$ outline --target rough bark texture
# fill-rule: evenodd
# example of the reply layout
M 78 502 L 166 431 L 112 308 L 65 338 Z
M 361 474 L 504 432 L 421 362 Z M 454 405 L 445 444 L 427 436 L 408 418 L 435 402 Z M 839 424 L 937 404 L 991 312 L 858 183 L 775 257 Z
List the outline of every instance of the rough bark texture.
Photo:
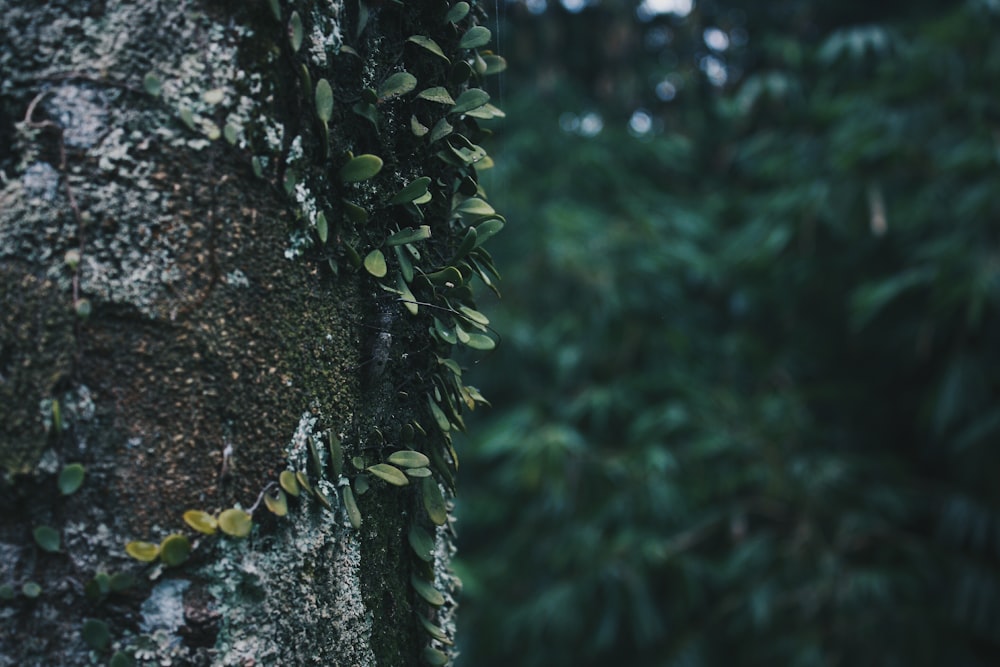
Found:
M 290 4 L 91 0 L 3 0 L 0 4 L 0 169 L 0 461 L 4 512 L 0 523 L 0 610 L 0 665 L 166 664 L 233 665 L 417 665 L 429 641 L 416 619 L 417 612 L 453 634 L 449 529 L 428 522 L 413 484 L 400 490 L 375 479 L 359 503 L 365 523 L 355 531 L 339 501 L 337 476 L 317 481 L 307 442 L 317 438 L 324 468 L 330 470 L 324 445 L 332 433 L 342 440 L 347 461 L 361 455 L 369 465 L 400 444 L 400 424 L 427 418 L 425 396 L 434 359 L 426 321 L 410 318 L 365 272 L 346 270 L 349 251 L 339 235 L 371 245 L 367 232 L 342 227 L 344 186 L 333 178 L 346 150 L 381 153 L 387 163 L 379 185 L 352 185 L 351 196 L 362 205 L 424 173 L 450 183 L 456 171 L 416 143 L 406 112 L 380 100 L 380 129 L 349 109 L 364 86 L 374 86 L 400 65 L 407 34 L 432 34 L 453 46 L 460 33 L 441 18 L 447 7 L 373 9 L 362 32 L 358 4 L 327 0 Z M 283 519 L 258 509 L 248 540 L 194 534 L 182 522 L 183 511 L 249 507 L 283 469 L 306 471 L 333 502 L 331 512 L 303 492 Z M 435 611 L 409 586 L 416 564 L 406 540 L 413 521 L 437 536 L 432 578 L 446 602 Z M 157 542 L 170 533 L 187 534 L 195 549 L 181 567 L 137 563 L 122 549 L 129 540 Z M 314 82 L 328 77 L 338 100 L 325 153 L 312 102 Z M 73 461 L 86 466 L 81 490 L 65 497 L 57 489 L 57 473 Z M 423 79 L 446 68 L 424 51 L 408 68 Z M 430 254 L 445 257 L 458 234 L 438 227 Z M 50 552 L 31 533 L 39 525 L 55 528 L 62 544 Z M 375 207 L 368 229 L 392 229 L 393 211 Z M 331 218 L 329 247 L 315 240 L 318 211 Z M 289 47 L 293 10 L 304 25 L 301 51 Z M 438 217 L 446 220 L 451 202 L 442 196 Z

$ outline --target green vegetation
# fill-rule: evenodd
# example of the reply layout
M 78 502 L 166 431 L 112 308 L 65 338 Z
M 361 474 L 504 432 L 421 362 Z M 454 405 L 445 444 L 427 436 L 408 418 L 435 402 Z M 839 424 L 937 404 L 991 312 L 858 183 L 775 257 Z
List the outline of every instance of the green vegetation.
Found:
M 460 636 L 464 665 L 987 665 L 1000 653 L 1000 400 L 1000 172 L 998 168 L 1000 15 L 994 3 L 783 2 L 699 3 L 688 17 L 637 15 L 608 1 L 571 15 L 555 6 L 536 17 L 511 4 L 501 47 L 510 64 L 500 105 L 508 112 L 491 192 L 512 224 L 490 247 L 505 272 L 504 301 L 490 311 L 505 340 L 475 377 L 496 408 L 479 421 L 460 476 L 461 572 L 465 585 Z

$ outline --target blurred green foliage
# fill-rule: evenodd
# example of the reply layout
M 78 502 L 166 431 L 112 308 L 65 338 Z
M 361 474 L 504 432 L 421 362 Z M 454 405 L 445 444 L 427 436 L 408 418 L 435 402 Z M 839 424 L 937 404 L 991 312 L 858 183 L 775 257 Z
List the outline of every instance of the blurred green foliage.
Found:
M 575 15 L 554 7 L 536 17 L 512 4 L 503 28 L 511 68 L 500 103 L 507 112 L 495 175 L 485 182 L 512 224 L 495 242 L 498 265 L 505 268 L 504 301 L 492 309 L 505 342 L 474 376 L 496 407 L 477 421 L 461 475 L 462 665 L 570 666 L 603 665 L 995 665 L 1000 653 L 1000 42 L 999 3 L 734 2 L 697 3 L 691 15 L 637 18 L 629 2 L 593 3 Z M 730 36 L 729 47 L 713 53 L 701 38 L 714 26 Z

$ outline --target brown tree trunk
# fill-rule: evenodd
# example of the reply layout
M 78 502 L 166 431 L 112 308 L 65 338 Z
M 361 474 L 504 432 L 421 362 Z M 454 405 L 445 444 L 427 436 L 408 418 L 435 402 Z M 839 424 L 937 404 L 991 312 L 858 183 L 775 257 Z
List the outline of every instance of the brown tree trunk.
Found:
M 476 18 L 434 3 L 278 2 L 2 0 L 0 42 L 0 466 L 4 471 L 0 527 L 0 665 L 167 664 L 228 665 L 402 665 L 449 660 L 454 608 L 450 524 L 433 508 L 453 486 L 454 456 L 448 433 L 479 398 L 444 364 L 455 328 L 475 326 L 457 308 L 474 305 L 466 284 L 478 267 L 455 254 L 474 219 L 455 209 L 476 193 L 475 172 L 463 146 L 423 135 L 441 118 L 475 141 L 475 121 L 415 94 L 439 85 L 456 97 L 469 85 L 458 63 L 476 52 L 459 44 Z M 398 487 L 365 470 L 401 448 L 427 452 L 433 476 Z M 232 508 L 252 511 L 249 537 L 197 533 L 181 518 L 188 509 L 214 516 Z M 260 494 L 275 496 L 283 470 L 300 472 L 320 495 L 287 496 L 287 516 L 267 512 Z M 376 176 L 356 182 L 340 173 L 351 153 L 379 155 L 384 166 Z M 418 267 L 408 275 L 387 236 L 422 224 L 432 236 L 399 246 Z M 390 201 L 397 192 L 420 176 L 430 177 L 431 202 Z M 147 564 L 126 555 L 125 545 L 136 540 L 163 547 Z M 183 535 L 192 552 L 180 565 L 161 539 Z M 388 261 L 386 278 L 356 262 L 380 248 Z M 401 94 L 385 81 L 405 68 L 420 85 Z M 432 536 L 433 551 L 416 557 L 410 534 Z M 427 306 L 399 302 L 390 290 L 403 286 Z M 344 507 L 347 484 L 353 488 L 362 523 Z M 415 35 L 434 39 L 450 60 L 412 39 Z M 73 463 L 83 465 L 83 484 L 72 490 Z M 316 94 L 329 82 L 333 110 Z M 453 263 L 459 271 L 420 279 Z M 343 447 L 343 471 L 329 444 Z M 436 314 L 446 332 L 432 334 Z

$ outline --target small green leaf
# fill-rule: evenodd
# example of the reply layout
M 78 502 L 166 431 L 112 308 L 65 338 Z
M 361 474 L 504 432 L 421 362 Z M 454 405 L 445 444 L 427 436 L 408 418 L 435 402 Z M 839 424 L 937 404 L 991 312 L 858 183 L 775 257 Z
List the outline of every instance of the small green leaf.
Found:
M 88 619 L 84 621 L 81 631 L 81 636 L 88 645 L 95 650 L 102 651 L 108 647 L 111 639 L 108 627 L 105 622 L 95 619 Z
M 428 396 L 428 403 L 433 417 L 440 430 L 444 432 L 450 431 L 451 427 L 450 423 L 442 409 L 436 403 L 431 396 Z
M 193 529 L 204 534 L 211 535 L 217 531 L 218 525 L 216 518 L 209 513 L 199 510 L 187 510 L 183 516 L 183 520 Z
M 390 463 L 397 466 L 405 468 L 416 468 L 428 466 L 430 462 L 427 456 L 419 452 L 411 450 L 399 450 L 389 455 L 386 460 Z
M 435 607 L 443 605 L 445 600 L 442 594 L 431 583 L 420 578 L 411 573 L 411 584 L 420 597 Z
M 224 533 L 233 537 L 242 538 L 246 537 L 251 532 L 252 526 L 252 518 L 250 514 L 241 509 L 235 508 L 231 508 L 221 512 L 218 518 L 218 523 L 219 527 Z
M 467 340 L 462 341 L 464 344 L 473 349 L 486 351 L 494 349 L 496 346 L 496 342 L 487 335 L 478 333 L 469 333 L 467 336 Z
M 486 65 L 484 75 L 488 76 L 505 71 L 507 67 L 507 62 L 502 56 L 491 54 L 484 54 L 482 57 Z
M 380 463 L 368 467 L 367 471 L 382 479 L 387 482 L 396 486 L 404 486 L 408 484 L 409 480 L 401 470 L 391 465 L 384 463 Z
M 47 552 L 53 553 L 60 551 L 61 539 L 58 531 L 50 526 L 43 525 L 36 527 L 33 531 L 34 540 L 40 548 Z
M 33 599 L 38 597 L 41 593 L 42 589 L 40 585 L 33 581 L 29 581 L 22 585 L 22 592 L 24 596 Z
M 446 136 L 452 133 L 454 128 L 443 117 L 435 125 L 430 134 L 430 143 L 433 143 Z
M 392 74 L 378 88 L 377 95 L 380 100 L 385 100 L 405 94 L 415 89 L 418 80 L 410 73 L 403 71 Z
M 383 163 L 382 159 L 377 156 L 369 154 L 364 154 L 351 159 L 341 168 L 340 173 L 341 180 L 347 183 L 360 182 L 371 178 L 378 174 L 382 169 Z
M 279 488 L 274 494 L 268 493 L 264 493 L 264 501 L 265 505 L 271 512 L 277 516 L 282 517 L 287 515 L 288 508 L 287 503 L 287 498 L 284 491 Z
M 311 495 L 313 494 L 313 490 L 308 478 L 304 471 L 298 471 L 295 473 L 295 477 L 300 488 L 308 494 Z
M 488 103 L 466 112 L 467 116 L 483 120 L 488 120 L 496 118 L 505 118 L 506 114 L 500 109 L 492 104 Z
M 351 524 L 355 529 L 359 529 L 362 524 L 362 517 L 350 486 L 343 487 L 343 494 L 344 504 Z
M 433 552 L 435 544 L 434 539 L 423 528 L 416 524 L 412 524 L 408 534 L 408 540 L 411 547 L 419 558 L 429 563 L 433 558 Z
M 467 319 L 473 322 L 484 326 L 489 324 L 489 320 L 485 315 L 480 312 L 461 304 L 458 309 Z
M 127 554 L 133 558 L 142 562 L 152 562 L 159 556 L 159 545 L 141 541 L 131 541 L 124 546 Z
M 408 203 L 424 195 L 428 191 L 428 187 L 431 181 L 429 177 L 423 176 L 415 179 L 409 183 L 403 188 L 390 200 L 390 204 L 403 204 Z
M 136 582 L 134 575 L 123 572 L 119 572 L 111 575 L 109 582 L 109 588 L 111 593 L 119 593 L 133 587 Z
M 162 86 L 158 77 L 150 71 L 144 77 L 143 82 L 143 86 L 148 95 L 154 97 L 158 97 L 162 91 Z
M 307 446 L 310 453 L 310 457 L 313 464 L 313 468 L 315 473 L 318 478 L 322 478 L 323 474 L 323 468 L 316 442 L 316 438 L 307 438 Z
M 357 224 L 364 224 L 368 219 L 368 214 L 365 209 L 350 201 L 344 199 L 343 202 L 345 206 L 345 213 L 348 219 Z
M 405 282 L 412 282 L 414 275 L 413 266 L 409 256 L 404 246 L 394 246 L 393 248 L 400 266 L 401 276 Z
M 462 1 L 452 6 L 447 13 L 445 19 L 446 22 L 457 23 L 463 19 L 470 12 L 470 6 L 468 2 Z
M 445 87 L 433 87 L 421 91 L 417 96 L 418 98 L 427 100 L 433 102 L 453 106 L 455 101 Z
M 332 469 L 334 479 L 338 478 L 342 473 L 344 460 L 342 444 L 338 436 L 331 430 L 328 439 L 328 443 L 330 459 L 330 465 Z
M 472 197 L 465 200 L 453 209 L 454 213 L 475 217 L 480 217 L 494 214 L 497 212 L 485 201 L 476 197 Z
M 408 468 L 404 469 L 404 473 L 408 476 L 414 478 L 421 478 L 430 476 L 432 473 L 429 467 L 418 467 L 416 468 Z
M 196 130 L 196 127 L 191 109 L 186 107 L 182 107 L 179 111 L 179 116 L 183 123 L 191 130 Z
M 387 275 L 387 267 L 384 255 L 379 249 L 374 249 L 366 255 L 363 262 L 366 270 L 372 275 L 379 278 Z
M 440 46 L 431 38 L 421 35 L 415 35 L 408 38 L 408 41 L 412 42 L 420 46 L 450 63 L 450 61 L 444 53 Z
M 293 53 L 297 53 L 301 47 L 303 39 L 303 26 L 301 18 L 297 11 L 293 11 L 290 17 L 288 28 L 290 42 Z
M 447 510 L 444 498 L 440 488 L 436 480 L 432 477 L 426 477 L 421 480 L 421 485 L 424 507 L 427 512 L 430 519 L 435 525 L 444 525 L 447 520 Z
M 464 257 L 475 247 L 478 235 L 475 227 L 469 227 L 466 232 L 465 236 L 456 251 L 452 263 Z
M 358 101 L 352 108 L 352 111 L 356 114 L 368 120 L 378 130 L 378 112 L 374 104 L 362 101 Z
M 321 121 L 325 124 L 329 122 L 332 116 L 333 106 L 333 94 L 331 86 L 327 79 L 322 78 L 316 83 L 315 96 L 315 102 L 317 115 Z
M 476 225 L 477 235 L 477 239 L 475 245 L 477 248 L 490 238 L 503 229 L 505 223 L 501 217 L 497 216 L 483 221 Z
M 328 234 L 328 224 L 324 212 L 319 212 L 316 219 L 316 228 L 320 241 L 325 244 L 327 242 Z
M 443 269 L 424 275 L 433 284 L 441 286 L 449 286 L 453 287 L 463 283 L 463 278 L 461 272 L 456 268 L 452 266 L 448 266 Z
M 185 562 L 188 558 L 190 554 L 191 548 L 190 542 L 186 536 L 179 534 L 172 534 L 165 538 L 161 543 L 159 549 L 159 555 L 162 562 L 168 566 L 176 566 Z
M 360 475 L 354 479 L 354 491 L 357 496 L 362 496 L 370 489 L 369 478 L 367 475 Z
M 451 113 L 463 113 L 481 106 L 485 104 L 489 101 L 490 97 L 486 91 L 477 88 L 473 88 L 465 91 L 460 95 L 455 104 L 449 111 Z
M 271 11 L 276 20 L 281 21 L 281 11 L 280 7 L 279 0 L 268 0 Z
M 314 495 L 318 502 L 326 509 L 333 512 L 333 507 L 331 502 L 327 496 L 322 492 L 318 486 L 317 487 L 314 492 Z
M 426 662 L 433 667 L 440 667 L 449 663 L 449 656 L 442 651 L 432 646 L 425 646 L 423 649 L 423 657 Z
M 429 225 L 422 225 L 416 228 L 407 227 L 392 234 L 386 239 L 385 244 L 390 247 L 406 244 L 427 239 L 431 237 L 431 231 Z
M 223 129 L 223 135 L 227 142 L 231 145 L 235 146 L 238 140 L 238 128 L 228 122 Z
M 450 645 L 452 644 L 447 635 L 441 628 L 437 626 L 420 614 L 417 615 L 426 632 L 434 639 L 445 644 Z
M 78 463 L 73 463 L 65 466 L 60 472 L 57 483 L 59 490 L 62 495 L 70 495 L 76 492 L 83 483 L 85 475 L 85 470 L 84 466 Z
M 412 115 L 410 125 L 411 123 L 411 130 L 414 135 L 418 137 L 424 136 L 428 133 L 429 129 L 425 126 L 419 122 L 415 115 Z
M 471 49 L 486 45 L 491 40 L 491 33 L 489 29 L 483 26 L 474 26 L 467 31 L 462 37 L 459 42 L 459 48 L 466 49 Z
M 293 496 L 298 497 L 300 493 L 300 488 L 294 472 L 288 470 L 284 470 L 279 475 L 279 484 L 284 491 Z

